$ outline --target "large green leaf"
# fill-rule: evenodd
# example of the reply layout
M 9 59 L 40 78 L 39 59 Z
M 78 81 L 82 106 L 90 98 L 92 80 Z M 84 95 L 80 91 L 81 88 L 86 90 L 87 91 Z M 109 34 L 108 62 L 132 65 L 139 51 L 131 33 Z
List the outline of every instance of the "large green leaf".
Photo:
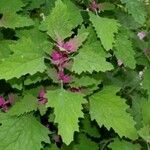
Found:
M 124 136 L 132 139 L 136 139 L 137 137 L 137 133 L 135 127 L 134 128 L 135 123 L 133 120 L 133 119 L 130 114 L 126 112 L 128 106 L 125 102 L 125 100 L 116 95 L 116 92 L 120 89 L 113 86 L 107 86 L 109 87 L 105 87 L 102 91 L 97 93 L 90 97 L 90 112 L 92 121 L 94 119 L 95 119 L 101 128 L 102 124 L 103 125 L 108 129 L 113 128 L 115 131 L 120 137 Z
M 34 22 L 29 18 L 28 17 L 19 15 L 15 13 L 9 12 L 5 12 L 7 13 L 3 14 L 2 18 L 0 20 L 0 27 L 11 28 L 13 29 L 18 28 L 30 26 L 34 25 Z
M 23 75 L 30 74 L 32 75 L 38 72 L 43 72 L 46 68 L 45 64 L 44 63 L 44 59 L 43 54 L 41 50 L 36 44 L 32 42 L 30 38 L 27 39 L 25 38 L 20 41 L 17 42 L 17 44 L 11 45 L 10 48 L 13 52 L 14 50 L 14 54 L 7 58 L 3 60 L 0 64 L 0 79 L 4 79 L 8 80 L 15 77 L 18 78 L 22 76 Z
M 90 20 L 92 23 L 94 28 L 95 28 L 97 35 L 100 39 L 104 48 L 107 50 L 108 50 L 112 49 L 114 41 L 115 41 L 114 36 L 114 34 L 118 32 L 118 28 L 120 25 L 117 21 L 117 20 L 106 18 L 99 17 L 98 15 L 93 15 L 95 14 L 90 13 Z
M 49 137 L 48 136 L 49 132 L 47 128 L 42 125 L 31 115 L 26 115 L 18 117 L 11 117 L 6 114 L 0 114 L 0 123 L 2 124 L 0 127 L 0 149 L 3 150 L 40 150 L 42 147 L 41 142 L 43 141 L 47 143 L 50 143 Z
M 92 73 L 94 71 L 98 72 L 100 71 L 104 72 L 110 70 L 114 69 L 113 68 L 113 67 L 110 63 L 106 61 L 106 55 L 103 50 L 103 49 L 100 44 L 99 42 L 94 42 L 90 44 L 87 44 L 83 45 L 83 47 L 79 50 L 79 54 L 74 57 L 74 62 L 72 67 L 72 71 L 73 71 L 78 74 L 81 74 L 83 72 L 87 72 Z
M 145 21 L 146 14 L 144 8 L 143 2 L 140 0 L 122 0 L 120 1 L 124 4 L 126 4 L 126 8 L 127 8 L 129 13 L 132 15 L 135 20 L 136 21 L 140 24 L 143 24 Z
M 79 24 L 81 24 L 81 17 L 79 11 L 76 11 L 76 9 L 72 9 L 76 6 L 69 7 L 69 9 L 68 9 L 66 4 L 60 0 L 57 0 L 55 4 L 55 6 L 52 11 L 50 15 L 46 17 L 46 20 L 42 22 L 42 24 L 40 28 L 42 30 L 47 30 L 48 35 L 50 35 L 53 39 L 57 40 L 59 38 L 63 39 L 71 35 L 72 31 L 71 30 L 76 26 Z M 76 17 L 73 17 L 73 13 L 76 16 Z M 69 6 L 70 4 L 72 2 L 69 2 Z M 80 19 L 77 19 L 78 17 Z M 77 18 L 75 19 L 73 18 Z
M 121 60 L 124 64 L 126 66 L 130 68 L 134 69 L 136 65 L 136 62 L 134 57 L 135 53 L 132 46 L 132 42 L 128 39 L 128 35 L 127 32 L 123 32 L 125 31 L 121 32 L 120 32 L 117 37 L 114 47 L 115 47 L 116 51 L 114 51 L 117 58 Z
M 62 136 L 63 142 L 69 145 L 71 141 L 73 141 L 74 130 L 75 131 L 79 131 L 78 123 L 78 119 L 79 117 L 83 117 L 82 108 L 82 103 L 84 103 L 84 100 L 83 95 L 78 94 L 69 92 L 64 90 L 56 90 L 52 91 L 47 91 L 47 96 L 46 96 L 48 99 L 47 107 L 53 107 L 54 109 L 55 118 L 55 122 L 58 123 L 58 134 Z

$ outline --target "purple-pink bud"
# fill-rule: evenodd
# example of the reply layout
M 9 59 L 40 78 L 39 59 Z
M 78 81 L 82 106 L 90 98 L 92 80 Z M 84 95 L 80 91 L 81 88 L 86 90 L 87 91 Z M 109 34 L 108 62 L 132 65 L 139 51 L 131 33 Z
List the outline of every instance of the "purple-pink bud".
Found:
M 64 52 L 58 51 L 60 52 L 56 51 L 53 51 L 51 55 L 52 61 L 53 64 L 59 66 L 64 66 L 64 65 L 68 60 L 68 55 Z
M 71 79 L 72 78 L 68 75 L 65 75 L 63 71 L 59 71 L 58 74 L 58 79 L 63 81 L 63 83 L 69 83 Z
M 92 0 L 91 5 L 90 3 L 89 9 L 94 12 L 98 12 L 96 11 L 100 10 L 100 5 L 95 1 L 97 0 Z
M 42 98 L 46 95 L 44 94 L 46 94 L 44 89 L 41 89 L 39 93 L 39 97 Z
M 39 100 L 37 101 L 41 104 L 46 104 L 47 102 L 47 98 L 46 100 L 45 95 L 46 93 L 44 89 L 41 89 L 38 96 Z
M 74 39 L 72 39 L 66 42 L 59 40 L 57 41 L 57 45 L 60 49 L 60 50 L 64 51 L 68 53 L 72 53 L 76 51 L 77 51 L 78 47 L 79 46 L 75 43 Z
M 56 61 L 61 59 L 62 57 L 62 53 L 57 51 L 53 51 L 51 55 L 53 61 Z

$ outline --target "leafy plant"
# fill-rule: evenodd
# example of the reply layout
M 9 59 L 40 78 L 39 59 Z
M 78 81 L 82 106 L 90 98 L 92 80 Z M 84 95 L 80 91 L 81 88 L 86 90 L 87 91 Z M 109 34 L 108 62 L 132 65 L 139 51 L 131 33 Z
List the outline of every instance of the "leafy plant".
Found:
M 0 150 L 47 150 L 51 149 L 56 150 L 87 150 L 110 150 L 150 150 L 150 44 L 150 0 L 44 0 L 1 0 L 0 3 L 0 142 Z

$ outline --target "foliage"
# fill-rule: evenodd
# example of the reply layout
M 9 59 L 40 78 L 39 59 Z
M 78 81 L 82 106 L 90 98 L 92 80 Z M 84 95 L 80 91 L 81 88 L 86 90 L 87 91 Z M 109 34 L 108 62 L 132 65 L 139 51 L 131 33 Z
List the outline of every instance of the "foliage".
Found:
M 60 150 L 86 150 L 102 150 L 150 150 L 150 44 L 150 0 L 14 0 L 0 0 L 0 142 L 0 150 Z

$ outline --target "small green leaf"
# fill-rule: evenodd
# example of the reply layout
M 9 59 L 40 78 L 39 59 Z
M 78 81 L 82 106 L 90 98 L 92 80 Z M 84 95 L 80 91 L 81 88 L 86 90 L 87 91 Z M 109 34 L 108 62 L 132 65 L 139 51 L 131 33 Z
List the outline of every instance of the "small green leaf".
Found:
M 94 28 L 95 28 L 97 35 L 100 39 L 104 48 L 108 51 L 108 50 L 112 49 L 114 41 L 115 41 L 114 36 L 114 34 L 118 32 L 118 28 L 120 25 L 117 21 L 117 20 L 107 18 L 103 18 L 98 16 L 91 13 L 90 14 L 90 20 L 92 23 Z
M 11 115 L 15 115 L 19 116 L 25 113 L 31 112 L 32 111 L 36 111 L 38 107 L 38 102 L 37 98 L 31 95 L 32 94 L 28 94 L 24 96 L 21 100 L 16 102 L 9 111 L 8 114 Z

